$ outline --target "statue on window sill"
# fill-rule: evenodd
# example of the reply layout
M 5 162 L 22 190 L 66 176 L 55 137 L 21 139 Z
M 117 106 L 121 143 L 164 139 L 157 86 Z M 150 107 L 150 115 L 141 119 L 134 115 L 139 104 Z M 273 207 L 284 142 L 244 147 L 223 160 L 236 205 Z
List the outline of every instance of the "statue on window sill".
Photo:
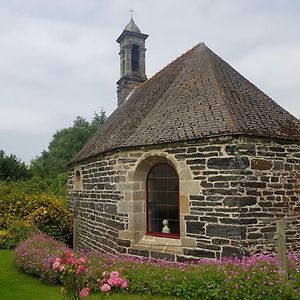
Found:
M 168 226 L 168 221 L 166 218 L 164 221 L 163 219 L 162 225 L 163 223 L 162 233 L 168 233 L 169 234 L 170 232 L 170 228 Z

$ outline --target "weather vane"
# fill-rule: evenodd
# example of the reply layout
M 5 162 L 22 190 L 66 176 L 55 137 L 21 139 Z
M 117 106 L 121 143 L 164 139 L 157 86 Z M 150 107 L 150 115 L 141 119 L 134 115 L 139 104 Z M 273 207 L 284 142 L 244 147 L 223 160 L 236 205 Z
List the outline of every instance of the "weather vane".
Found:
M 132 8 L 129 10 L 131 14 L 131 20 L 133 17 L 133 12 L 135 12 Z

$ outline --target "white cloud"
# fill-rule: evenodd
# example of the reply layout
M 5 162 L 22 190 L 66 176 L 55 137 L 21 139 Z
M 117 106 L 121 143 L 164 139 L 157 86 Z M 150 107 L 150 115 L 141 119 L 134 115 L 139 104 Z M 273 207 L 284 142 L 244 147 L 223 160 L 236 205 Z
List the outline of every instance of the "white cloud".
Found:
M 31 110 L 26 108 L 16 107 L 8 107 L 10 106 L 4 107 L 2 104 L 0 112 L 0 132 L 12 132 L 16 131 L 21 134 L 41 133 L 48 129 L 51 122 L 49 116 L 43 111 L 35 110 Z

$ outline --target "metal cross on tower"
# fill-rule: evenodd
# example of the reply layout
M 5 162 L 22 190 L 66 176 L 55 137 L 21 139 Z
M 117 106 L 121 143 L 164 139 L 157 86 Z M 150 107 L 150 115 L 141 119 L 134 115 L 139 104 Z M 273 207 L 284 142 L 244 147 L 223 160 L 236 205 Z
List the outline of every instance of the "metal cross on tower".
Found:
M 133 17 L 133 12 L 135 12 L 132 8 L 129 10 L 131 14 L 131 20 Z

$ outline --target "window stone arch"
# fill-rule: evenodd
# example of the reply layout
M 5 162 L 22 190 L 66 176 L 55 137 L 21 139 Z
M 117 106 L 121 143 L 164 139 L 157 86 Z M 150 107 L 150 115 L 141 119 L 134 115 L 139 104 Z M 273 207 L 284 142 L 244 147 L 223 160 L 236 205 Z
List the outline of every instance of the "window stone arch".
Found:
M 181 253 L 182 246 L 196 247 L 196 241 L 194 238 L 186 237 L 186 230 L 184 217 L 190 214 L 189 199 L 189 189 L 197 189 L 200 193 L 200 183 L 193 180 L 191 171 L 184 161 L 177 161 L 174 156 L 168 153 L 157 151 L 150 151 L 143 154 L 137 162 L 134 168 L 128 171 L 126 183 L 120 183 L 117 187 L 123 194 L 124 200 L 118 203 L 118 213 L 128 215 L 128 224 L 127 229 L 119 232 L 119 239 L 131 240 L 131 247 L 139 249 L 149 246 L 157 251 L 168 252 L 174 252 Z M 146 181 L 147 175 L 150 169 L 157 164 L 167 164 L 173 167 L 178 175 L 179 183 L 180 237 L 175 239 L 168 237 L 147 236 L 146 219 Z

